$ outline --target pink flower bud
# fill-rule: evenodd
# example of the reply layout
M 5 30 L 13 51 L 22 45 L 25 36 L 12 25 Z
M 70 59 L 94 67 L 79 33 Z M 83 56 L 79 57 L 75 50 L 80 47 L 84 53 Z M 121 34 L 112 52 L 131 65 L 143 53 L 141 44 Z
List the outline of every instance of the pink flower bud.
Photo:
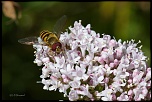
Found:
M 128 95 L 132 96 L 133 95 L 133 91 L 131 90 L 129 90 L 128 93 Z
M 65 79 L 64 77 L 63 82 L 68 83 L 69 81 L 66 77 Z
M 109 78 L 107 76 L 104 80 L 105 83 L 108 83 L 109 82 Z
M 62 74 L 62 78 L 66 78 L 66 75 Z
M 108 56 L 105 54 L 104 55 L 103 53 L 102 58 L 105 62 L 108 62 Z
M 116 54 L 119 59 L 122 55 L 122 50 L 120 49 L 115 50 L 117 51 Z
M 129 79 L 128 82 L 130 85 L 132 83 L 132 79 Z
M 114 61 L 114 65 L 116 66 L 120 63 L 119 62 L 116 58 Z
M 109 46 L 110 46 L 114 47 L 116 44 L 116 42 L 113 38 L 111 41 L 110 39 Z
M 102 57 L 100 57 L 99 56 L 98 61 L 100 64 L 104 64 L 104 61 Z
M 112 68 L 116 66 L 115 65 L 114 63 L 110 63 L 110 65 L 108 65 Z
M 108 64 L 105 64 L 105 68 L 109 68 Z
M 133 77 L 136 77 L 134 76 L 139 75 L 139 72 L 136 68 L 133 72 Z

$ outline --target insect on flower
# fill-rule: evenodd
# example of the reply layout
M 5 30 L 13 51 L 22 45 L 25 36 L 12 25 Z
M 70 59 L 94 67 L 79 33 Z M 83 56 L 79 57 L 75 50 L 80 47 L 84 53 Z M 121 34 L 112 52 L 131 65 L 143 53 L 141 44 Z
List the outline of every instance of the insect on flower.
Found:
M 62 45 L 60 41 L 59 40 L 60 35 L 64 25 L 65 25 L 67 18 L 67 16 L 65 15 L 63 16 L 58 20 L 54 26 L 53 31 L 54 32 L 47 31 L 49 30 L 42 30 L 44 31 L 40 32 L 40 36 L 38 37 L 35 36 L 23 38 L 24 39 L 19 39 L 18 42 L 22 44 L 31 45 L 35 44 L 40 44 L 40 43 L 39 43 L 38 38 L 42 38 L 40 39 L 44 42 L 42 43 L 41 44 L 44 45 L 48 46 L 51 50 L 49 51 L 52 51 L 56 54 L 60 54 L 62 51 Z

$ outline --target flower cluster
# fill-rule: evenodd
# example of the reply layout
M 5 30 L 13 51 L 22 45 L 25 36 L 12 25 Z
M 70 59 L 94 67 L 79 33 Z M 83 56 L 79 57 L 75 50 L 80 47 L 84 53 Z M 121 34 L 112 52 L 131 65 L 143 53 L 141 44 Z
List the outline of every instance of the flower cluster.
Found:
M 112 39 L 110 35 L 106 35 L 102 34 L 103 37 L 100 37 L 100 34 L 90 29 L 90 23 L 85 27 L 81 25 L 81 19 L 78 23 L 77 20 L 74 24 L 74 27 L 69 27 L 69 31 L 65 32 L 61 34 L 60 38 L 61 44 L 62 42 L 63 49 L 62 53 L 53 56 L 49 54 L 50 50 L 49 46 L 39 45 L 32 45 L 36 50 L 35 54 L 36 58 L 34 62 L 39 66 L 43 65 L 41 78 L 44 85 L 43 89 L 51 91 L 53 90 L 56 91 L 57 89 L 61 92 L 64 93 L 64 97 L 68 97 L 70 101 L 83 100 L 88 100 L 92 101 L 97 100 L 110 101 L 114 100 L 121 101 L 129 101 L 133 100 L 137 101 L 144 100 L 151 100 L 151 68 L 146 65 L 147 57 L 143 55 L 143 52 L 141 51 L 141 47 L 137 47 L 138 43 L 134 43 L 134 40 L 121 42 L 121 40 L 116 41 L 116 39 Z M 39 42 L 42 42 L 40 38 L 39 37 Z

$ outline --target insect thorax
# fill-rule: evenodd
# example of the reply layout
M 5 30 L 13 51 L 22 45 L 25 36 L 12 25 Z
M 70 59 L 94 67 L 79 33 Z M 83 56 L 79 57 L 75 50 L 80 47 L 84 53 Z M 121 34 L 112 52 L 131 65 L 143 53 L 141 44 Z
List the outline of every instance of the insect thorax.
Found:
M 54 37 L 48 37 L 46 41 L 46 42 L 52 46 L 53 44 L 59 42 L 58 38 Z

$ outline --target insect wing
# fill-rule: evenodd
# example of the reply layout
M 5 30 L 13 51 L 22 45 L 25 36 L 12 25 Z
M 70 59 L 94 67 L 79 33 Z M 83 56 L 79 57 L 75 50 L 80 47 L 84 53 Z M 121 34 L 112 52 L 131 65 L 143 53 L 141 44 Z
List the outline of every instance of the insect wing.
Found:
M 29 45 L 38 44 L 38 39 L 36 38 L 39 38 L 35 36 L 33 37 L 28 37 L 21 39 L 18 40 L 19 43 Z
M 67 16 L 65 15 L 61 17 L 56 23 L 53 28 L 53 32 L 56 33 L 56 34 L 59 38 L 61 31 L 62 31 L 64 26 L 65 26 L 67 20 Z

